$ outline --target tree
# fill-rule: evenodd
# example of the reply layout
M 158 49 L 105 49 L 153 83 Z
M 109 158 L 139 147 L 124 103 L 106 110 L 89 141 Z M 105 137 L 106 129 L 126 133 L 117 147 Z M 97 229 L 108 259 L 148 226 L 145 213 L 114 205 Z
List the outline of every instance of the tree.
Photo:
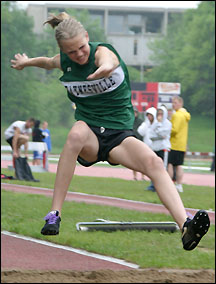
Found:
M 185 104 L 190 110 L 192 112 L 210 116 L 214 116 L 215 95 L 215 23 L 215 1 L 203 1 L 196 10 L 188 10 L 184 13 L 182 18 L 175 18 L 168 30 L 168 35 L 163 39 L 154 43 L 151 47 L 154 53 L 153 59 L 157 65 L 148 75 L 147 79 L 153 81 L 181 82 L 182 96 L 184 98 Z
M 184 45 L 182 50 L 183 56 L 178 58 L 178 66 L 185 66 L 179 69 L 179 76 L 189 100 L 190 105 L 197 111 L 202 114 L 207 115 L 214 115 L 215 95 L 215 1 L 203 1 L 199 6 L 199 7 L 193 15 L 189 13 L 185 15 L 185 25 L 190 27 L 184 34 Z
M 25 52 L 30 55 L 34 55 L 35 37 L 32 31 L 33 23 L 24 11 L 18 9 L 14 2 L 6 1 L 1 3 L 2 10 L 1 13 L 1 59 L 2 57 L 1 66 L 1 80 L 2 102 L 2 109 L 1 113 L 3 121 L 10 122 L 19 119 L 26 119 L 30 116 L 32 116 L 37 106 L 37 98 L 32 97 L 31 87 L 31 82 L 36 79 L 36 74 L 31 70 L 23 70 L 22 72 L 18 72 L 10 68 L 10 60 L 14 57 L 15 53 L 21 52 Z

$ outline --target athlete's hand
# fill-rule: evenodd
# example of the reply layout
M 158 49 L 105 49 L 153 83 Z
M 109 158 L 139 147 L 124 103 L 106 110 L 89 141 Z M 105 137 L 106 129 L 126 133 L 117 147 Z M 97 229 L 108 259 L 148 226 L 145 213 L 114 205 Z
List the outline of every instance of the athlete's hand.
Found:
M 102 78 L 107 78 L 111 76 L 112 72 L 116 69 L 119 64 L 119 61 L 116 55 L 110 50 L 107 47 L 103 46 L 98 46 L 98 47 L 95 53 L 95 64 L 98 68 L 94 73 L 90 74 L 87 78 L 87 80 L 94 80 Z
M 17 70 L 21 70 L 25 67 L 25 63 L 29 60 L 28 56 L 24 53 L 21 55 L 19 52 L 17 55 L 16 53 L 14 57 L 15 59 L 16 60 L 11 60 L 11 68 L 13 68 Z
M 94 73 L 90 74 L 87 78 L 87 80 L 94 80 L 104 78 L 104 77 L 107 78 L 112 75 L 113 70 L 113 66 L 112 65 L 104 64 L 98 68 Z

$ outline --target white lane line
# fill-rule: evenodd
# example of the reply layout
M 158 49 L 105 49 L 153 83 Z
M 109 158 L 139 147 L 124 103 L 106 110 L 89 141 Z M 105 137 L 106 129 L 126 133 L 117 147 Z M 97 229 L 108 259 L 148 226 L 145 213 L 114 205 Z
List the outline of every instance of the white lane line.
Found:
M 86 250 L 76 249 L 71 247 L 60 245 L 59 245 L 46 241 L 32 238 L 6 231 L 1 231 L 2 234 L 21 239 L 44 245 L 51 247 L 57 248 L 69 251 L 86 256 L 92 257 L 98 259 L 114 263 L 129 267 L 135 269 L 139 269 L 139 266 L 135 264 L 127 262 L 123 260 L 111 257 L 101 255 L 85 251 Z

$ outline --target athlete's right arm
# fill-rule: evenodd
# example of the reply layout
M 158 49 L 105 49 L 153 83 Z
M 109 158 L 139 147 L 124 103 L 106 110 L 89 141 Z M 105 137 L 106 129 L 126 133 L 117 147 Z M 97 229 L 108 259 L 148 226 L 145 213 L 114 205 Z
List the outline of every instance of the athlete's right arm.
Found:
M 60 58 L 60 54 L 58 54 L 55 56 L 51 58 L 47 57 L 41 57 L 29 58 L 25 53 L 21 54 L 19 53 L 14 56 L 15 59 L 11 60 L 11 68 L 13 68 L 17 70 L 22 70 L 23 68 L 32 66 L 42 68 L 49 70 L 56 68 L 58 68 L 61 70 Z

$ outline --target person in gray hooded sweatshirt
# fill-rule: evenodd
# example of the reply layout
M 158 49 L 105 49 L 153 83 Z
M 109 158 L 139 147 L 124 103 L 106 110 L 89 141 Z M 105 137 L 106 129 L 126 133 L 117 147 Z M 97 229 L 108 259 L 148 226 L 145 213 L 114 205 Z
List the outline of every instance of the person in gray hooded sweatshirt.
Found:
M 156 112 L 157 112 L 156 108 L 152 107 L 151 107 L 146 110 L 146 114 L 145 121 L 139 126 L 137 130 L 138 134 L 140 134 L 143 138 L 143 142 L 149 146 L 151 149 L 152 141 L 149 137 L 149 133 L 154 124 L 156 120 Z
M 148 130 L 148 137 L 151 141 L 151 148 L 164 162 L 164 166 L 167 170 L 168 160 L 168 154 L 170 150 L 171 145 L 170 140 L 170 136 L 172 125 L 170 121 L 168 119 L 168 112 L 165 106 L 162 106 L 158 107 L 155 121 L 152 126 Z M 156 191 L 154 186 L 152 182 L 149 187 L 146 189 L 154 192 Z

